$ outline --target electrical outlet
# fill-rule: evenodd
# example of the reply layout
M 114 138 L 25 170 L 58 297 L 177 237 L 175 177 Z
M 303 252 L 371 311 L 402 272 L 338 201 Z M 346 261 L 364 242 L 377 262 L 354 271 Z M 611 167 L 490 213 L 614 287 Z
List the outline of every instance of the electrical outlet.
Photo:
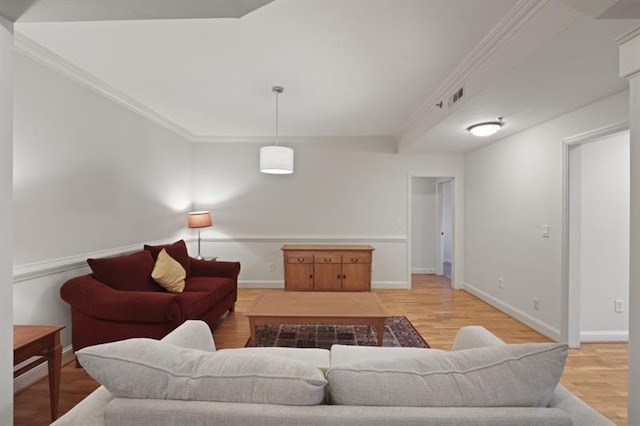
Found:
M 618 313 L 623 313 L 624 311 L 624 301 L 621 299 L 616 299 L 615 302 L 615 312 Z
M 540 302 L 538 298 L 534 298 L 533 301 L 533 306 L 534 310 L 539 310 L 539 306 Z
M 504 285 L 504 281 L 503 278 L 499 277 L 498 280 L 498 285 L 499 289 L 503 289 Z
M 271 271 L 275 271 L 275 263 L 272 262 L 268 264 L 269 270 Z

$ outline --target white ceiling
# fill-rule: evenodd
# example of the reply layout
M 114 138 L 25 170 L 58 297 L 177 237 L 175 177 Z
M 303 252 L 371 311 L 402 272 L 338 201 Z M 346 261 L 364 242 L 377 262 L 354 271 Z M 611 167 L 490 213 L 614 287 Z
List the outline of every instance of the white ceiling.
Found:
M 286 89 L 280 97 L 280 133 L 293 139 L 327 136 L 395 136 L 402 152 L 429 153 L 462 153 L 626 88 L 626 82 L 617 76 L 617 38 L 640 23 L 629 19 L 594 19 L 615 5 L 613 0 L 586 0 L 577 8 L 570 5 L 576 0 L 542 2 L 535 0 L 367 0 L 275 0 L 237 19 L 180 19 L 85 22 L 16 22 L 18 50 L 79 76 L 167 125 L 198 141 L 270 139 L 274 133 L 275 98 L 270 87 L 279 84 Z M 496 136 L 482 140 L 473 138 L 463 130 L 475 120 L 493 119 L 504 116 L 506 128 Z M 466 97 L 452 108 L 447 107 L 447 97 L 463 84 Z M 186 5 L 199 2 L 162 0 L 158 4 Z M 172 10 L 173 16 L 194 16 L 193 8 L 186 12 Z M 22 16 L 34 21 L 37 11 L 29 10 Z M 443 109 L 434 105 L 443 99 Z

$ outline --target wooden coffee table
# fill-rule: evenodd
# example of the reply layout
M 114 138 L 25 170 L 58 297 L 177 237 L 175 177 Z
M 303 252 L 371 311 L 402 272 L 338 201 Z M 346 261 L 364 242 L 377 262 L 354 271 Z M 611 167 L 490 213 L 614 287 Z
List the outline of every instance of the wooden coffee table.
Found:
M 384 321 L 389 316 L 385 311 L 377 295 L 373 293 L 361 292 L 348 293 L 342 292 L 270 292 L 259 295 L 254 303 L 244 315 L 248 317 L 250 329 L 250 343 L 255 346 L 256 336 L 256 326 L 264 324 L 339 324 L 376 326 L 378 344 L 382 346 L 384 331 Z

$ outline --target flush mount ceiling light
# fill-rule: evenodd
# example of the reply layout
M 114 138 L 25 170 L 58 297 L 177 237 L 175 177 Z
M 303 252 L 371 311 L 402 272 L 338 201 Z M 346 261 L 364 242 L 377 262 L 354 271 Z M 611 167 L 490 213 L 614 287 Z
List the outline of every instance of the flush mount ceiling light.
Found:
M 494 121 L 484 122 L 475 124 L 468 127 L 467 129 L 472 135 L 480 137 L 486 137 L 494 134 L 500 130 L 504 124 L 501 118 L 497 119 L 499 120 Z
M 276 95 L 276 140 L 275 145 L 260 147 L 260 172 L 268 174 L 289 174 L 293 173 L 293 167 L 294 153 L 292 148 L 281 146 L 279 145 L 278 124 L 278 95 L 282 93 L 284 89 L 279 86 L 273 86 L 272 90 Z

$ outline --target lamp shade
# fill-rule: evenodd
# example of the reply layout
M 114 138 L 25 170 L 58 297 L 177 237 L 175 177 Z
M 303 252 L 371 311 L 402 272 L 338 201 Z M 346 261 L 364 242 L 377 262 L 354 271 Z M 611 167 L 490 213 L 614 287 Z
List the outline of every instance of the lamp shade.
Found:
M 212 221 L 211 216 L 209 211 L 198 211 L 194 212 L 190 212 L 188 218 L 188 228 L 199 228 L 208 227 L 212 225 Z
M 273 174 L 289 174 L 293 173 L 294 161 L 294 152 L 292 148 L 276 145 L 272 146 L 265 146 L 260 148 L 260 170 L 262 173 Z

